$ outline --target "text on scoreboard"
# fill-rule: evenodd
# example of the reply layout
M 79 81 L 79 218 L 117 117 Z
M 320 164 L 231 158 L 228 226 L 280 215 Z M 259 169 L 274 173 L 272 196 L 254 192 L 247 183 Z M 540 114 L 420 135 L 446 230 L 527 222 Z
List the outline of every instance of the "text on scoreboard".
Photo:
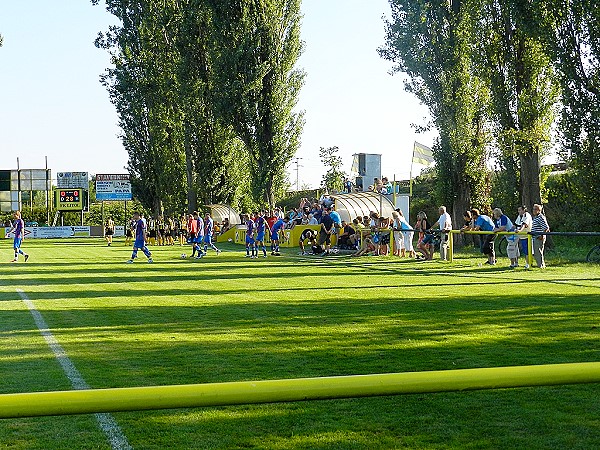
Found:
M 84 200 L 83 189 L 54 189 L 54 206 L 56 210 L 63 211 L 79 211 L 84 209 Z

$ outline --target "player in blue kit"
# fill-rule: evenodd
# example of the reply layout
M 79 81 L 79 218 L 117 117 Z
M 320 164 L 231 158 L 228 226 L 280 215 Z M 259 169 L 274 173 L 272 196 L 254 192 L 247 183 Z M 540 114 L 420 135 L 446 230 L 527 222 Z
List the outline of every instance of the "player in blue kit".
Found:
M 255 241 L 254 237 L 255 227 L 255 223 L 252 216 L 247 216 L 247 219 L 245 223 L 246 227 L 246 236 L 245 240 L 246 246 L 246 257 L 257 258 L 257 250 Z
M 126 262 L 132 264 L 137 256 L 138 250 L 142 250 L 148 259 L 148 263 L 152 263 L 153 261 L 151 253 L 148 249 L 146 245 L 146 236 L 147 230 L 146 221 L 139 212 L 134 212 L 133 217 L 135 224 L 135 241 L 133 245 L 133 249 L 131 258 Z
M 282 232 L 286 224 L 291 220 L 287 216 L 282 219 L 278 219 L 273 225 L 271 232 L 271 248 L 272 250 L 271 255 L 276 256 L 280 256 L 279 247 L 279 233 Z
M 267 252 L 266 247 L 264 242 L 265 238 L 265 234 L 267 223 L 265 216 L 266 212 L 267 211 L 261 210 L 260 214 L 254 213 L 255 218 L 256 230 L 256 242 L 255 242 L 257 257 L 258 255 L 258 251 L 259 245 L 262 249 L 263 253 L 263 257 L 266 258 L 267 256 Z
M 14 246 L 14 259 L 10 262 L 18 262 L 18 255 L 20 254 L 24 256 L 24 260 L 26 263 L 30 256 L 21 250 L 22 241 L 24 237 L 25 226 L 20 211 L 15 211 L 14 216 L 15 220 L 11 229 L 8 233 L 14 233 L 13 248 Z
M 217 253 L 217 255 L 221 252 L 214 244 L 212 241 L 214 225 L 214 222 L 209 212 L 207 212 L 205 216 L 204 223 L 204 254 L 206 254 L 209 246 Z

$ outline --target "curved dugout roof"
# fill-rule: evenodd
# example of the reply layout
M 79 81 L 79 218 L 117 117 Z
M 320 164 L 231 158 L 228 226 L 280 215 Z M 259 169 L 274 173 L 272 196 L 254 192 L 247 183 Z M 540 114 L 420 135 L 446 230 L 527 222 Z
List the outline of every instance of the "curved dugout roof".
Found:
M 391 214 L 395 208 L 391 201 L 383 195 L 373 192 L 364 192 L 360 193 L 342 194 L 333 196 L 335 203 L 335 209 L 340 215 L 341 219 L 350 222 L 358 216 L 367 216 L 373 211 L 379 213 L 381 217 L 386 217 L 391 218 Z
M 236 225 L 241 224 L 239 213 L 234 208 L 229 205 L 219 204 L 215 204 L 211 205 L 205 205 L 211 209 L 211 215 L 216 222 L 220 222 L 222 223 L 225 218 L 229 219 L 231 225 Z

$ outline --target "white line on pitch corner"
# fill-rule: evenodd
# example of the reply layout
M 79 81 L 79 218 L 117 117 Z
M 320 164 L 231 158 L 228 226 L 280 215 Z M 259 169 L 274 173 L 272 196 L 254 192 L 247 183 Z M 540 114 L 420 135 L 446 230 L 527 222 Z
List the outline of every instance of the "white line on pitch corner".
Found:
M 66 353 L 51 332 L 41 313 L 36 308 L 34 304 L 27 296 L 23 290 L 17 289 L 19 295 L 31 313 L 36 324 L 40 332 L 54 354 L 66 375 L 71 383 L 73 388 L 77 390 L 84 390 L 91 388 L 85 381 Z M 110 413 L 97 413 L 94 414 L 101 429 L 106 436 L 113 450 L 133 450 L 120 427 Z

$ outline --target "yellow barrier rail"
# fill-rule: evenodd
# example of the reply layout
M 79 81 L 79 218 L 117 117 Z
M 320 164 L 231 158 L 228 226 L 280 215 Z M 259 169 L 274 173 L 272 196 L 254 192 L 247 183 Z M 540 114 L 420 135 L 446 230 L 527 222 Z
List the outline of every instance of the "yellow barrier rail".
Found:
M 169 386 L 140 387 L 8 394 L 0 395 L 0 418 L 10 418 L 146 410 L 251 404 L 379 396 L 538 386 L 591 383 L 600 383 L 600 362 L 471 369 L 456 370 L 294 379 Z

